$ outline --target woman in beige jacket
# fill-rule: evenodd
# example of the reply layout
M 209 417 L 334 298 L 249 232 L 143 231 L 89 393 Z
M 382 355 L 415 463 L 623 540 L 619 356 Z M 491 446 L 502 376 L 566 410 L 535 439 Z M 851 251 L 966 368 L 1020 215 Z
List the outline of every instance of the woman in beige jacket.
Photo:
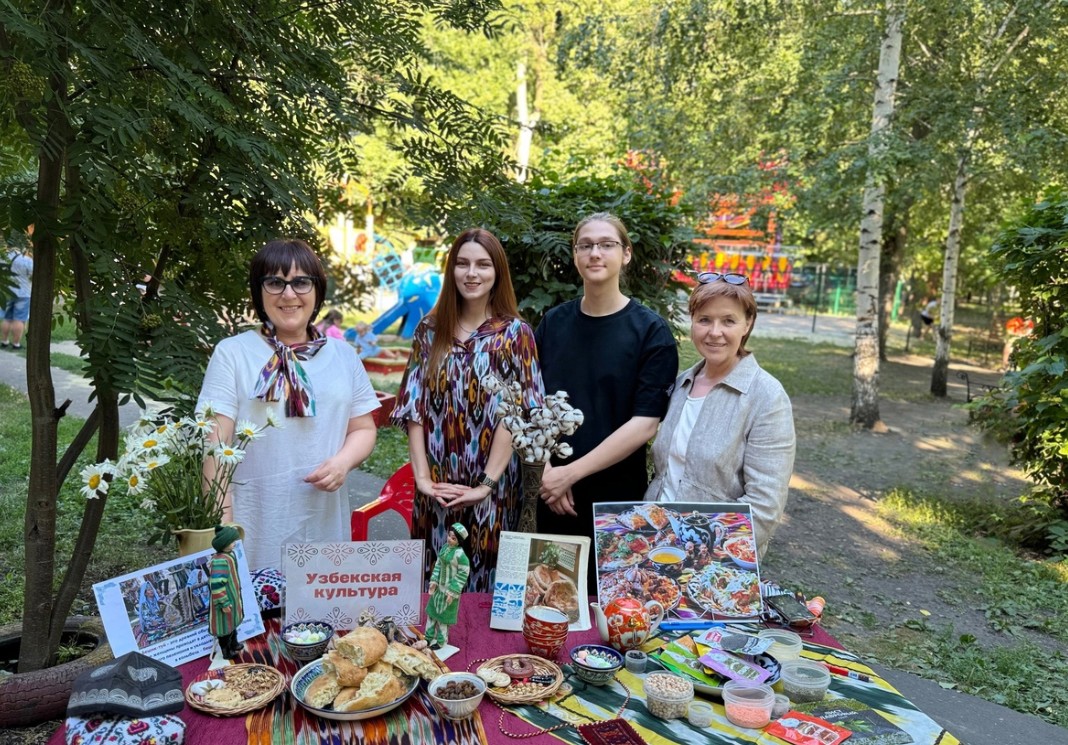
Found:
M 699 284 L 690 296 L 691 339 L 702 360 L 679 376 L 652 450 L 656 474 L 645 495 L 645 501 L 676 502 L 745 502 L 750 504 L 758 555 L 762 557 L 784 511 L 796 449 L 791 403 L 780 383 L 760 367 L 745 346 L 756 320 L 757 305 L 745 275 L 706 272 L 698 275 Z

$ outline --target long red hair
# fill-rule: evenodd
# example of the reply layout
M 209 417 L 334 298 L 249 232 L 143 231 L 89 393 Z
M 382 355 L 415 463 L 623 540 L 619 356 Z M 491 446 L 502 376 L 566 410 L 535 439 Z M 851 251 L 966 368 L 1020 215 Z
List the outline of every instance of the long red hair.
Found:
M 458 252 L 465 243 L 474 242 L 483 247 L 489 255 L 495 272 L 495 280 L 489 296 L 488 307 L 493 318 L 510 319 L 519 317 L 516 297 L 511 281 L 506 255 L 502 245 L 495 235 L 481 228 L 470 228 L 456 237 L 449 250 L 443 271 L 443 286 L 436 305 L 429 313 L 435 320 L 435 333 L 429 355 L 428 366 L 431 371 L 437 370 L 451 348 L 454 328 L 458 325 L 460 303 L 462 299 L 455 281 L 455 270 Z

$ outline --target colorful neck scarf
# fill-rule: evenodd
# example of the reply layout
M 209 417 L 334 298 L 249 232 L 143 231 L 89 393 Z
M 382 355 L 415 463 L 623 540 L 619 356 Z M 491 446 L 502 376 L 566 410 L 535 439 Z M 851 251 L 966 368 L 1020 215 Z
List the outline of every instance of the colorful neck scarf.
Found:
M 277 340 L 273 324 L 267 322 L 260 330 L 266 340 L 276 351 L 261 371 L 253 397 L 266 402 L 285 401 L 285 417 L 314 417 L 316 406 L 310 382 L 300 362 L 315 356 L 326 343 L 326 338 L 309 324 L 309 334 L 311 341 L 288 346 Z

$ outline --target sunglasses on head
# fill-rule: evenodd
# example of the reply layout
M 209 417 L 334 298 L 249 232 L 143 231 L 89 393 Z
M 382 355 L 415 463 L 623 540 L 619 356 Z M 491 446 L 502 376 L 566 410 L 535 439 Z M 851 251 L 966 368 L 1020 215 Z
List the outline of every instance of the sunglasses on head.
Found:
M 735 273 L 702 272 L 697 275 L 698 282 L 702 284 L 707 284 L 722 280 L 732 285 L 742 285 L 748 282 L 746 275 Z

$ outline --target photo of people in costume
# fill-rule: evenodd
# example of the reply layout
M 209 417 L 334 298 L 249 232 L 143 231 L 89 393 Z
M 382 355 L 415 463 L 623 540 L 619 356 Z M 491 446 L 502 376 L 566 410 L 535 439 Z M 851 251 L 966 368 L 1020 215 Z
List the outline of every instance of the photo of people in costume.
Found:
M 139 650 L 171 637 L 183 633 L 207 620 L 209 601 L 209 592 L 205 558 L 199 558 L 164 569 L 146 572 L 120 583 L 123 599 Z

